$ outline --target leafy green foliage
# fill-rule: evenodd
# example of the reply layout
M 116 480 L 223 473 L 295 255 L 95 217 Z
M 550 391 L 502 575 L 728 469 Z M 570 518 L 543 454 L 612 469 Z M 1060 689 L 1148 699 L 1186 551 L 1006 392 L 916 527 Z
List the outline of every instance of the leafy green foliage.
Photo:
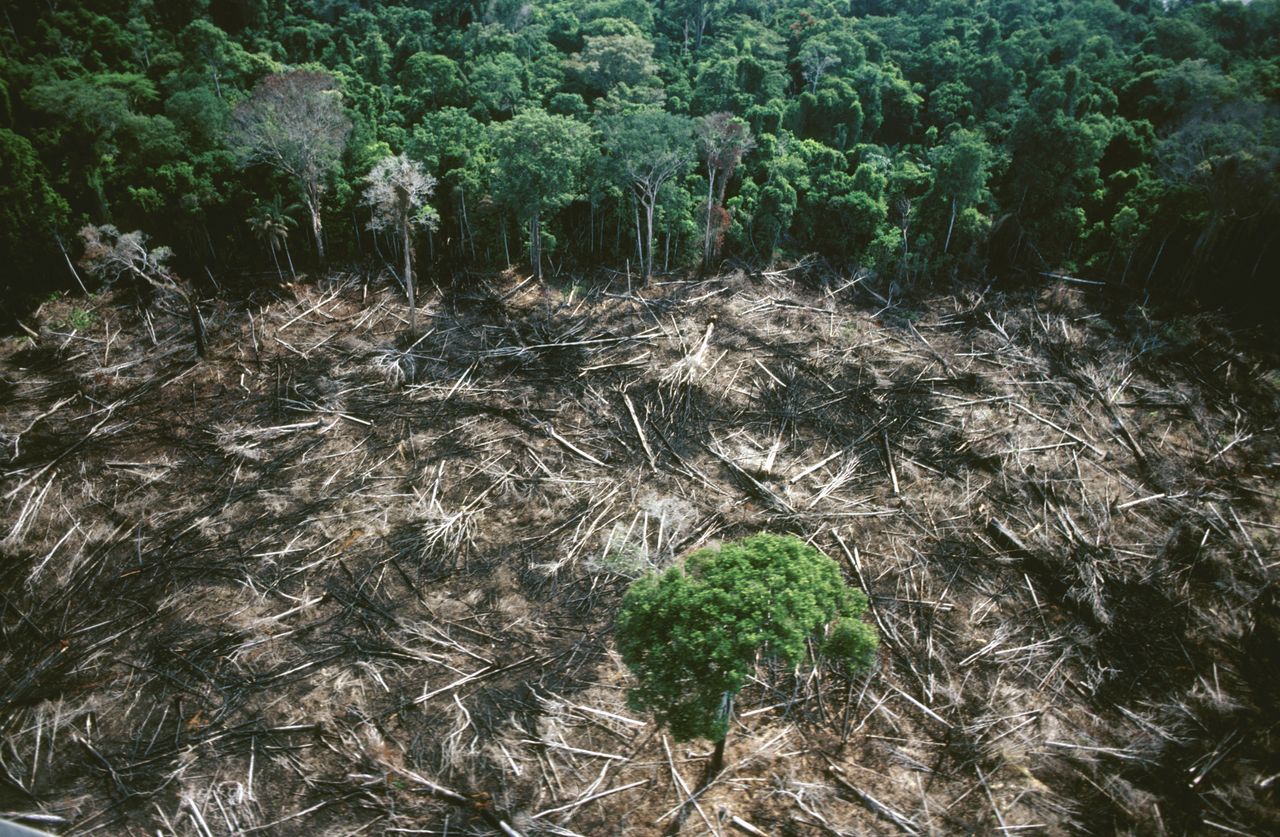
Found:
M 497 173 L 494 195 L 522 219 L 544 212 L 557 210 L 571 202 L 579 192 L 582 166 L 590 149 L 588 127 L 567 117 L 534 110 L 522 113 L 510 121 L 496 125 L 493 136 Z
M 871 665 L 876 645 L 874 630 L 855 619 L 868 607 L 865 595 L 846 586 L 835 562 L 796 537 L 761 534 L 714 549 L 699 550 L 688 557 L 684 566 L 635 581 L 624 598 L 617 622 L 617 648 L 640 683 L 628 695 L 635 710 L 651 712 L 680 740 L 696 738 L 722 740 L 728 728 L 727 704 L 745 682 L 761 653 L 796 665 L 805 655 L 808 640 L 819 636 L 831 621 L 842 616 L 827 650 L 857 671 Z
M 32 145 L 26 138 L 7 129 L 0 129 L 0 168 L 5 174 L 0 180 L 0 245 L 6 253 L 26 255 L 24 244 L 37 232 L 46 236 L 55 233 L 64 222 L 68 210 L 66 204 L 49 183 L 49 177 Z M 6 262 L 10 271 L 16 272 L 33 267 L 32 260 L 28 257 Z
M 579 193 L 581 172 L 590 148 L 590 131 L 586 126 L 566 116 L 550 114 L 538 109 L 521 113 L 511 120 L 496 126 L 493 137 L 496 170 L 494 197 L 520 220 L 529 224 L 531 261 L 536 271 L 541 272 L 542 216 L 555 212 L 575 199 Z
M 297 222 L 284 211 L 278 199 L 272 202 L 257 204 L 246 219 L 252 235 L 266 246 L 272 258 L 278 276 L 283 277 L 278 254 L 281 250 L 285 252 L 291 275 L 295 275 L 291 255 L 288 249 L 289 230 L 297 226 Z
M 878 635 L 872 626 L 858 619 L 845 617 L 839 620 L 832 629 L 823 646 L 824 651 L 832 660 L 837 661 L 854 670 L 866 669 L 873 664 L 879 645 Z
M 1271 232 L 1280 225 L 1280 39 L 1280 0 L 1169 3 L 1041 0 L 988 4 L 896 0 L 651 3 L 629 0 L 456 3 L 380 0 L 357 4 L 283 0 L 276 3 L 17 3 L 0 28 L 0 108 L 8 231 L 0 235 L 0 262 L 19 265 L 33 294 L 71 278 L 61 248 L 85 222 L 138 229 L 175 244 L 186 275 L 257 267 L 244 218 L 267 195 L 305 203 L 315 247 L 355 261 L 373 255 L 362 222 L 360 181 L 379 158 L 403 153 L 421 161 L 439 182 L 440 231 L 431 256 L 493 268 L 509 258 L 514 219 L 537 251 L 544 234 L 567 259 L 620 265 L 624 258 L 689 266 L 726 256 L 763 260 L 817 252 L 837 265 L 922 281 L 957 275 L 1069 269 L 1179 294 L 1198 286 L 1251 299 L 1280 268 Z M 639 201 L 612 120 L 702 119 L 717 114 L 755 140 L 730 166 L 678 171 Z M 315 139 L 312 162 L 294 166 L 248 129 L 256 122 L 297 147 Z M 708 159 L 698 140 L 678 134 L 693 159 Z M 655 122 L 654 147 L 672 135 Z

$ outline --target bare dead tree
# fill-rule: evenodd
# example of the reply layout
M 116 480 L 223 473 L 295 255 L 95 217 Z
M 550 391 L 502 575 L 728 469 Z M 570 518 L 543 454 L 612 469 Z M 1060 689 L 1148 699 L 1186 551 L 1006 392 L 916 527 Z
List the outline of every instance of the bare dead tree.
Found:
M 418 225 L 434 231 L 438 224 L 438 215 L 426 201 L 433 193 L 436 185 L 436 178 L 425 171 L 421 164 L 402 154 L 385 158 L 377 163 L 368 176 L 363 200 L 374 210 L 368 226 L 374 230 L 394 228 L 402 239 L 404 268 L 404 277 L 410 310 L 410 330 L 416 329 L 415 289 L 412 270 L 412 228 Z

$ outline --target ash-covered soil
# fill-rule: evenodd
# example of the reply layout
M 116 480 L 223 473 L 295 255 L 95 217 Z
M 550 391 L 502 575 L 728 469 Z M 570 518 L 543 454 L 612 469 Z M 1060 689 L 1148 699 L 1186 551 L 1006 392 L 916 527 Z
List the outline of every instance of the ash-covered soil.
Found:
M 1082 287 L 1056 281 L 1037 292 L 964 291 L 897 305 L 849 278 L 822 281 L 797 271 L 655 284 L 633 292 L 619 279 L 543 288 L 510 276 L 427 297 L 417 340 L 407 340 L 402 296 L 385 284 L 342 275 L 244 303 L 206 304 L 212 357 L 196 363 L 183 310 L 113 298 L 46 304 L 26 336 L 0 346 L 0 815 L 63 834 L 645 834 L 1280 833 L 1280 608 L 1276 591 L 1280 389 L 1273 339 L 1244 338 L 1209 315 L 1159 322 L 1138 309 L 1103 314 Z M 612 647 L 611 624 L 628 580 L 703 545 L 765 529 L 798 533 L 835 557 L 870 595 L 884 644 L 877 669 L 851 682 L 818 658 L 791 672 L 763 662 L 740 698 L 722 775 L 705 777 L 710 744 L 675 742 L 625 705 L 628 676 Z

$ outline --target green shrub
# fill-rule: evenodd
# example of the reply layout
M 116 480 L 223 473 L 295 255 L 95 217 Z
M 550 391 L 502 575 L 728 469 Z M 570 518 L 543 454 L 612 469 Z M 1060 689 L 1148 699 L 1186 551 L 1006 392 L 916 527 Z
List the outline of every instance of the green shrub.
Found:
M 76 331 L 84 331 L 91 327 L 96 321 L 95 315 L 90 311 L 76 307 L 72 309 L 68 317 L 67 324 L 70 328 Z

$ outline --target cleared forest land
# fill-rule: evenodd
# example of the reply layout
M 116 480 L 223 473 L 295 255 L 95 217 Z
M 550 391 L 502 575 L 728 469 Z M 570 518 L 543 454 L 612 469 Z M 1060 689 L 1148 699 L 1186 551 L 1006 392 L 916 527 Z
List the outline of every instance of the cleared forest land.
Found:
M 29 337 L 7 339 L 0 350 L 1 512 L 0 812 L 58 833 L 141 834 L 632 834 L 1277 833 L 1280 829 L 1280 608 L 1276 594 L 1280 387 L 1273 342 L 1235 334 L 1209 314 L 1162 323 L 1136 310 L 1101 314 L 1089 288 L 1054 280 L 1036 291 L 965 291 L 899 304 L 859 281 L 812 276 L 804 269 L 629 287 L 624 277 L 546 287 L 508 275 L 425 300 L 419 340 L 406 346 L 403 298 L 386 284 L 347 274 L 205 309 L 211 358 L 196 364 L 185 310 L 100 298 L 89 316 L 62 300 L 44 305 Z M 729 734 L 725 771 L 699 792 L 710 744 L 675 742 L 624 703 L 629 676 L 612 647 L 612 619 L 629 578 L 704 545 L 765 529 L 809 537 L 868 592 L 883 644 L 877 669 L 851 682 L 816 659 L 792 672 L 762 661 Z

